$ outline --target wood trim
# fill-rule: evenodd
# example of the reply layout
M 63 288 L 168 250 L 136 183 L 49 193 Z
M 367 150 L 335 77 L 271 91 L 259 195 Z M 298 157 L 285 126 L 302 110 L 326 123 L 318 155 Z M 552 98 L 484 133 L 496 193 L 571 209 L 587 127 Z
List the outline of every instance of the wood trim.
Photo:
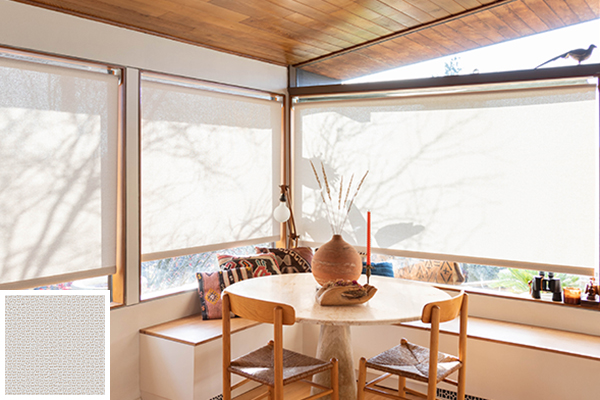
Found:
M 126 175 L 126 139 L 125 141 L 126 123 L 126 95 L 125 91 L 126 83 L 125 69 L 121 69 L 121 81 L 119 85 L 118 126 L 117 173 L 117 211 L 116 216 L 117 220 L 116 247 L 116 272 L 111 276 L 110 287 L 113 302 L 121 304 L 125 303 L 126 293 L 125 285 L 126 267 L 126 236 L 127 228 L 126 217 L 127 211 L 126 202 L 127 184 Z

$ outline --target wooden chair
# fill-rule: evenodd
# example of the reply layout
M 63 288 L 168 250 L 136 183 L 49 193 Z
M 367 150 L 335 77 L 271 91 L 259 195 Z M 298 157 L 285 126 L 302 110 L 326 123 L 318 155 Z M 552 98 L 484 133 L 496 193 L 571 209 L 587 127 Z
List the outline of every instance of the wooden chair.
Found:
M 403 338 L 400 345 L 385 351 L 368 360 L 361 358 L 359 365 L 358 392 L 358 400 L 363 400 L 366 392 L 376 393 L 388 398 L 399 399 L 406 399 L 406 392 L 430 400 L 436 400 L 437 384 L 442 381 L 456 385 L 458 390 L 457 400 L 465 400 L 465 371 L 466 355 L 468 296 L 462 292 L 458 296 L 442 301 L 429 303 L 424 306 L 421 319 L 423 323 L 431 324 L 429 348 L 410 343 Z M 458 346 L 458 357 L 439 352 L 439 323 L 456 319 L 460 315 L 460 328 Z M 391 394 L 374 386 L 392 375 L 398 376 L 398 393 Z M 406 378 L 417 380 L 428 384 L 427 394 L 406 388 Z M 367 367 L 385 373 L 366 384 Z M 458 381 L 450 380 L 447 376 L 458 370 Z
M 283 325 L 293 325 L 295 321 L 295 311 L 293 307 L 286 304 L 264 301 L 245 297 L 224 292 L 222 297 L 223 317 L 223 400 L 231 400 L 231 391 L 250 381 L 254 381 L 268 387 L 268 392 L 255 398 L 262 398 L 268 394 L 269 399 L 283 400 L 283 387 L 287 384 L 301 380 L 305 380 L 308 384 L 321 390 L 321 392 L 306 398 L 313 400 L 330 394 L 332 400 L 338 400 L 339 381 L 338 376 L 338 362 L 335 358 L 330 361 L 325 361 L 284 349 L 282 345 L 283 337 Z M 244 318 L 274 325 L 274 339 L 265 346 L 231 361 L 230 312 Z M 310 379 L 313 375 L 328 370 L 331 374 L 331 388 L 314 383 Z M 247 378 L 236 385 L 231 385 L 231 373 Z

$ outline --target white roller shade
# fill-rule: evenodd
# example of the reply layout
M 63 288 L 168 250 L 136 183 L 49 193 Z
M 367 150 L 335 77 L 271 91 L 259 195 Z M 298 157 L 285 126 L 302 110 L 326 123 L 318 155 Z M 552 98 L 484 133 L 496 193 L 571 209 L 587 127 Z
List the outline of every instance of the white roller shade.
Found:
M 327 241 L 331 235 L 309 162 L 323 162 L 332 181 L 337 182 L 342 174 L 346 181 L 353 172 L 360 177 L 367 169 L 369 174 L 357 198 L 344 233 L 345 239 L 364 247 L 366 240 L 365 220 L 367 209 L 372 212 L 373 246 L 403 255 L 526 268 L 539 268 L 550 265 L 560 266 L 554 270 L 592 274 L 598 263 L 598 151 L 598 91 L 596 81 L 592 84 L 555 83 L 546 87 L 519 87 L 496 90 L 491 85 L 472 92 L 465 88 L 434 94 L 417 94 L 387 98 L 338 101 L 313 101 L 296 105 L 294 110 L 295 124 L 296 185 L 298 228 L 304 240 Z
M 144 75 L 142 82 L 141 174 L 142 238 L 143 259 L 148 260 L 214 250 L 217 244 L 257 243 L 274 240 L 278 234 L 279 227 L 272 217 L 279 190 L 282 113 L 282 101 L 278 100 L 225 93 L 222 87 L 216 92 L 213 87 L 204 88 L 192 82 L 149 81 L 155 76 Z
M 114 273 L 116 262 L 117 150 L 118 134 L 118 77 L 103 73 L 0 57 L 0 289 L 18 289 Z

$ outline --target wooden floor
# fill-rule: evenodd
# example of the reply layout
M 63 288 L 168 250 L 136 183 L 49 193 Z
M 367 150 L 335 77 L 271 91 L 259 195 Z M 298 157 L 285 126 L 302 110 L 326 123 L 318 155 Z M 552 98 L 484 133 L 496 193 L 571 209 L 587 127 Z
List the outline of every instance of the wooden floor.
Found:
M 310 385 L 302 382 L 298 382 L 288 385 L 284 389 L 284 396 L 285 400 L 296 400 L 304 398 L 310 396 Z M 261 388 L 258 388 L 242 395 L 236 398 L 236 400 L 251 400 L 257 396 L 261 393 L 265 392 L 265 390 Z M 385 398 L 369 393 L 365 393 L 365 400 L 381 400 Z M 420 399 L 419 398 L 408 395 L 408 398 Z

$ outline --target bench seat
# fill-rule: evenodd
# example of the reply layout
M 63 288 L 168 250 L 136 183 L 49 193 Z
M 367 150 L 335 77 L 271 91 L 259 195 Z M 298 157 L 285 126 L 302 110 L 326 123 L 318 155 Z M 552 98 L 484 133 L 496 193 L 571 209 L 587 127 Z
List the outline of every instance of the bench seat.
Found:
M 221 339 L 222 335 L 222 320 L 203 320 L 200 314 L 189 316 L 146 328 L 140 329 L 140 333 L 189 345 L 196 346 L 207 343 L 214 340 Z M 231 327 L 232 333 L 234 333 L 253 327 L 261 323 L 241 318 L 231 318 Z
M 534 326 L 475 317 L 469 317 L 468 324 L 468 338 L 475 339 L 545 351 L 594 360 L 600 362 L 600 337 L 592 335 Z M 458 335 L 458 324 L 455 320 L 440 325 L 440 332 L 454 335 Z M 419 329 L 427 329 L 427 325 L 420 322 L 398 324 L 401 326 Z

